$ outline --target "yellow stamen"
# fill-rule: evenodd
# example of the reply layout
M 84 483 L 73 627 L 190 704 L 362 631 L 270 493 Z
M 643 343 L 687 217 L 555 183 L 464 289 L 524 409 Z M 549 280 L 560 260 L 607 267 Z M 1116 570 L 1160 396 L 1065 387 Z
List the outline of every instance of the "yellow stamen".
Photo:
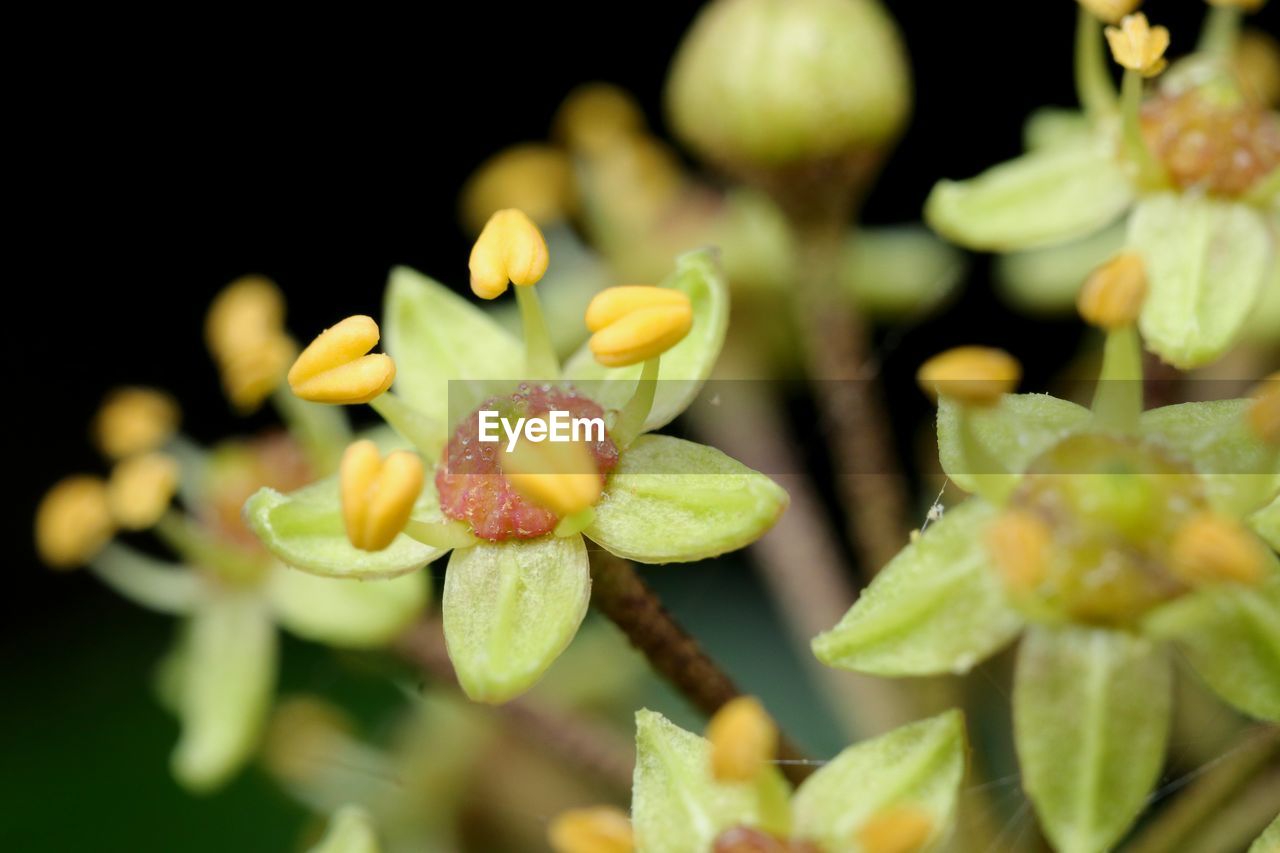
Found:
M 607 367 L 619 367 L 638 363 L 659 356 L 680 342 L 691 329 L 693 320 L 691 303 L 687 295 L 674 289 L 645 286 L 625 286 L 606 289 L 594 297 L 587 310 L 585 319 L 588 329 L 594 333 L 589 342 L 590 349 L 598 362 Z
M 1086 280 L 1077 299 L 1077 307 L 1084 320 L 1094 326 L 1110 330 L 1131 326 L 1138 318 L 1147 294 L 1147 284 L 1144 264 L 1138 253 L 1126 252 L 1116 256 L 1094 271 Z
M 630 853 L 634 848 L 633 832 L 627 813 L 609 805 L 574 809 L 563 812 L 553 819 L 548 829 L 548 841 L 554 853 Z
M 343 517 L 349 541 L 359 550 L 378 551 L 388 547 L 406 525 L 425 482 L 425 472 L 420 458 L 410 451 L 393 451 L 383 461 L 373 441 L 361 440 L 350 445 L 344 453 L 340 467 L 340 492 Z
M 714 779 L 727 782 L 746 782 L 755 779 L 775 757 L 778 743 L 778 728 L 758 700 L 753 697 L 742 696 L 729 701 L 717 711 L 708 724 L 706 735 L 711 744 L 711 769 Z
M 461 193 L 461 212 L 464 223 L 471 232 L 479 232 L 494 212 L 508 207 L 524 210 L 533 221 L 545 224 L 563 220 L 572 212 L 575 203 L 572 165 L 567 155 L 553 147 L 536 144 L 523 144 L 509 148 L 486 160 L 468 180 Z
M 511 208 L 498 211 L 490 217 L 473 247 L 470 257 L 471 288 L 476 295 L 485 299 L 493 299 L 505 292 L 509 282 L 519 286 L 529 286 L 537 283 L 546 272 L 549 261 L 548 249 L 542 233 L 530 218 L 521 210 Z
M 288 381 L 296 396 L 315 402 L 339 404 L 367 403 L 388 390 L 395 378 L 395 363 L 386 354 L 367 354 L 378 343 L 380 335 L 377 323 L 369 316 L 357 315 L 347 318 L 321 333 L 299 356 L 288 373 Z
M 113 518 L 123 529 L 142 530 L 154 525 L 166 511 L 178 487 L 180 471 L 177 461 L 164 453 L 152 452 L 127 459 L 117 464 L 113 470 L 108 485 L 108 502 Z
M 1270 375 L 1250 393 L 1255 399 L 1247 414 L 1247 420 L 1252 431 L 1263 441 L 1272 445 L 1280 445 L 1280 371 Z
M 856 837 L 862 853 L 918 853 L 930 840 L 934 830 L 934 823 L 929 814 L 915 807 L 903 806 L 887 810 L 873 817 L 858 830 Z
M 112 537 L 114 529 L 108 504 L 106 484 L 99 478 L 87 475 L 76 475 L 60 481 L 43 497 L 37 509 L 35 523 L 36 546 L 41 559 L 53 569 L 68 569 L 81 565 L 93 557 Z
M 1142 0 L 1079 0 L 1079 3 L 1097 18 L 1108 23 L 1114 24 L 1133 12 L 1141 5 Z
M 1011 589 L 1024 593 L 1031 591 L 1039 585 L 1045 577 L 1047 560 L 1053 534 L 1047 523 L 1035 514 L 1022 510 L 1012 509 L 1003 513 L 988 525 L 984 538 L 986 546 L 998 571 Z
M 602 491 L 601 477 L 587 448 L 583 443 L 555 441 L 533 442 L 521 439 L 510 452 L 504 451 L 499 458 L 502 472 L 514 488 L 525 498 L 550 510 L 562 518 L 574 515 L 594 505 L 600 498 Z
M 1144 13 L 1139 13 L 1124 16 L 1118 27 L 1110 26 L 1105 29 L 1105 34 L 1116 62 L 1127 69 L 1139 72 L 1144 78 L 1158 75 L 1168 64 L 1164 56 L 1170 42 L 1169 30 L 1162 26 L 1151 27 Z
M 296 346 L 290 338 L 282 334 L 262 340 L 257 346 L 247 346 L 218 361 L 225 393 L 233 405 L 242 412 L 248 412 L 257 408 L 280 384 L 290 363 L 296 354 Z
M 218 366 L 227 396 L 239 410 L 248 411 L 257 407 L 280 383 L 296 349 L 283 328 L 284 300 L 278 288 L 269 280 L 256 275 L 237 279 L 215 298 L 206 317 L 205 332 L 207 344 Z
M 109 394 L 95 417 L 92 429 L 96 444 L 107 457 L 117 459 L 157 448 L 166 442 L 176 430 L 180 416 L 178 405 L 171 396 L 160 391 L 146 388 L 132 387 L 118 389 Z
M 1262 579 L 1266 565 L 1266 555 L 1263 544 L 1254 534 L 1237 521 L 1205 512 L 1193 517 L 1182 525 L 1175 534 L 1171 547 L 1172 567 L 1176 574 L 1191 585 L 1229 581 L 1246 584 L 1256 584 Z
M 994 404 L 1004 395 L 1015 388 L 1021 376 L 1021 367 L 1018 361 L 1003 350 L 976 346 L 963 346 L 946 351 L 926 361 L 917 372 L 917 380 L 921 388 L 931 397 L 946 396 L 964 403 L 981 406 Z
M 589 155 L 598 155 L 642 132 L 645 127 L 645 120 L 639 107 L 625 91 L 613 85 L 602 83 L 593 83 L 581 86 L 570 93 L 557 112 L 553 122 L 553 135 L 573 151 Z

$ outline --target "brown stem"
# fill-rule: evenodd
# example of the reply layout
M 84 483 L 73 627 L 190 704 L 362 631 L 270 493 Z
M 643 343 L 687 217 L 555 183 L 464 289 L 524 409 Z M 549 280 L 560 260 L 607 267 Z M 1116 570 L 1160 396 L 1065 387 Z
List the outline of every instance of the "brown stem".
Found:
M 620 791 L 630 791 L 634 766 L 634 749 L 625 739 L 612 730 L 586 717 L 546 706 L 530 695 L 491 709 L 516 733 L 532 744 Z M 396 647 L 400 655 L 434 678 L 456 686 L 456 675 L 448 656 L 440 621 L 423 620 L 401 636 Z
M 632 645 L 646 656 L 653 668 L 703 713 L 710 715 L 741 693 L 729 677 L 709 658 L 696 641 L 672 617 L 627 561 L 602 550 L 592 550 L 591 555 L 592 603 L 625 633 Z M 789 740 L 784 737 L 780 740 L 778 755 L 783 773 L 794 783 L 799 783 L 812 772 L 803 755 Z

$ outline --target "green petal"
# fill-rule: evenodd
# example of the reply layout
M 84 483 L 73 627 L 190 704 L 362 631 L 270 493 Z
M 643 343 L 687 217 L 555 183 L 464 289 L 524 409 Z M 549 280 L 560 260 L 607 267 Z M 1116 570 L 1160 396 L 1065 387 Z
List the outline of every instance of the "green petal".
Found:
M 1149 634 L 1174 641 L 1201 678 L 1223 699 L 1246 714 L 1271 721 L 1280 721 L 1280 574 L 1272 557 L 1272 579 L 1266 587 L 1251 588 L 1229 584 L 1201 590 L 1158 609 L 1147 620 L 1146 629 Z
M 346 806 L 333 815 L 325 835 L 321 841 L 310 849 L 310 853 L 377 853 L 381 850 L 371 816 L 363 808 L 356 806 Z
M 963 182 L 941 181 L 935 186 L 925 205 L 926 222 L 948 240 L 974 249 L 1005 251 L 1050 245 L 1082 237 L 1099 230 L 1118 218 L 1133 202 L 1133 190 L 1112 149 L 1110 138 L 1100 137 L 1087 139 L 1085 143 L 1035 151 L 993 168 L 972 179 Z
M 1280 258 L 1271 263 L 1268 280 L 1262 285 L 1262 292 L 1247 320 L 1243 333 L 1243 340 L 1248 343 L 1266 347 L 1274 347 L 1280 344 Z
M 1280 815 L 1278 815 L 1250 847 L 1248 853 L 1273 853 L 1280 848 Z
M 671 437 L 643 435 L 621 454 L 618 468 L 609 476 L 602 499 L 596 508 L 595 519 L 584 535 L 614 554 L 645 563 L 687 562 L 714 556 L 749 545 L 771 527 L 785 509 L 790 498 L 778 484 L 711 447 Z
M 1163 446 L 1192 465 L 1202 476 L 1211 502 L 1217 510 L 1235 517 L 1242 517 L 1271 501 L 1280 489 L 1280 453 L 1259 440 L 1248 425 L 1245 414 L 1254 401 L 1242 399 L 1171 405 L 1143 413 L 1140 429 L 1145 438 Z
M 510 700 L 531 687 L 571 642 L 585 614 L 590 598 L 590 578 L 586 548 L 580 536 L 562 538 L 547 536 L 532 540 L 486 543 L 456 550 L 449 560 L 442 603 L 445 634 L 450 656 L 463 689 L 472 700 L 496 704 Z
M 171 760 L 174 775 L 187 789 L 204 792 L 219 786 L 244 765 L 256 747 L 269 708 L 276 676 L 277 638 L 266 603 L 254 593 L 230 592 L 212 598 L 192 616 L 186 631 L 179 708 L 182 731 Z
M 331 477 L 286 495 L 269 488 L 262 488 L 246 502 L 244 513 L 249 525 L 271 553 L 288 565 L 314 574 L 338 578 L 367 579 L 388 578 L 413 572 L 446 553 L 447 549 L 428 546 L 401 534 L 383 551 L 371 552 L 356 549 L 347 538 L 341 514 L 337 477 Z M 429 477 L 412 515 L 413 520 L 430 523 L 443 522 L 433 481 Z
M 1011 640 L 1022 627 L 1022 619 L 1006 602 L 1004 592 L 982 544 L 984 527 L 997 511 L 989 504 L 974 498 L 949 511 L 916 541 L 908 545 L 881 571 L 837 626 L 813 639 L 813 653 L 826 665 L 872 674 L 891 676 L 963 673 Z
M 931 843 L 944 836 L 953 822 L 959 786 L 965 772 L 966 748 L 963 715 L 954 709 L 931 718 L 906 725 L 871 740 L 847 748 L 802 784 L 792 799 L 795 836 L 821 843 L 827 850 L 843 850 L 866 821 L 890 808 L 909 807 L 926 812 L 933 824 Z
M 841 263 L 841 283 L 865 312 L 878 318 L 891 319 L 917 316 L 938 306 L 952 294 L 963 279 L 967 264 L 965 256 L 919 225 L 860 229 L 847 239 Z
M 1254 530 L 1276 551 L 1280 552 L 1280 495 L 1268 505 L 1254 514 L 1250 519 L 1250 523 Z
M 1030 313 L 1053 314 L 1073 312 L 1081 286 L 1091 272 L 1118 252 L 1124 246 L 1126 230 L 1123 223 L 1101 230 L 1082 239 L 1046 248 L 1017 252 L 999 256 L 995 262 L 996 284 L 1002 296 L 1019 309 Z
M 661 285 L 682 291 L 690 297 L 693 310 L 693 327 L 684 339 L 661 357 L 659 381 L 653 405 L 644 426 L 644 431 L 652 431 L 669 423 L 690 404 L 709 375 L 723 345 L 728 323 L 729 303 L 728 290 L 715 251 L 699 250 L 682 255 L 677 259 L 675 272 Z M 631 396 L 642 369 L 639 364 L 623 368 L 606 368 L 597 363 L 585 344 L 565 365 L 564 375 L 603 407 L 619 410 Z
M 973 436 L 987 458 L 997 460 L 1011 473 L 1020 473 L 1037 457 L 1065 438 L 1088 427 L 1092 417 L 1088 409 L 1046 394 L 1005 395 L 994 407 L 969 411 L 969 422 Z M 1003 502 L 1010 484 L 1010 478 L 984 470 L 971 470 L 976 466 L 967 460 L 960 427 L 962 407 L 944 396 L 940 401 L 937 422 L 940 463 L 948 477 L 965 491 L 976 493 L 996 502 Z
M 1036 150 L 1085 145 L 1095 132 L 1093 123 L 1082 111 L 1055 107 L 1041 107 L 1032 112 L 1023 126 L 1023 145 L 1028 150 Z
M 524 372 L 524 353 L 519 341 L 473 304 L 441 284 L 409 268 L 399 267 L 392 270 L 386 293 L 383 322 L 384 348 L 396 362 L 395 391 L 433 422 L 449 424 L 450 380 L 520 379 Z M 482 399 L 461 401 L 464 386 L 458 383 L 453 397 L 460 411 L 468 401 L 478 406 Z
M 710 744 L 705 739 L 677 727 L 659 713 L 643 709 L 636 714 L 636 738 L 637 758 L 632 797 L 632 818 L 637 849 L 651 853 L 706 853 L 720 832 L 741 824 L 784 835 L 790 827 L 786 807 L 787 784 L 775 768 L 769 768 L 760 784 L 717 783 L 711 776 Z
M 115 591 L 135 604 L 163 613 L 174 614 L 187 614 L 198 606 L 203 589 L 198 575 L 186 566 L 157 559 L 118 542 L 111 542 L 90 562 L 90 569 L 96 576 Z
M 1262 217 L 1248 206 L 1192 194 L 1163 193 L 1140 200 L 1130 220 L 1128 245 L 1144 257 L 1149 290 L 1138 324 L 1149 349 L 1174 366 L 1185 369 L 1207 364 L 1222 355 L 1236 340 L 1258 297 L 1273 260 L 1271 238 Z
M 430 598 L 430 573 L 422 571 L 375 582 L 318 576 L 280 565 L 269 577 L 269 596 L 279 623 L 300 637 L 344 648 L 374 648 L 385 646 L 413 622 L 424 610 Z
M 1123 835 L 1142 810 L 1163 766 L 1170 719 L 1172 669 L 1161 645 L 1118 630 L 1032 626 L 1019 651 L 1013 695 L 1015 738 L 1025 788 L 1036 808 L 1046 834 L 1059 853 L 1095 853 L 1109 848 Z

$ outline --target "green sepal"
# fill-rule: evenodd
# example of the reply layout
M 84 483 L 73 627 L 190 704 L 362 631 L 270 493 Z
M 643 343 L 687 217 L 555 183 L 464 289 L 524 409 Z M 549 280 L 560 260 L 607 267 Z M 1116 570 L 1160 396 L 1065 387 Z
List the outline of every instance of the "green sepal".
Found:
M 355 548 L 347 538 L 341 511 L 338 480 L 335 475 L 286 495 L 263 487 L 246 502 L 244 512 L 247 523 L 271 553 L 287 565 L 314 574 L 337 578 L 367 579 L 388 578 L 413 572 L 446 553 L 448 549 L 428 546 L 402 533 L 383 551 L 371 552 Z M 429 477 L 411 515 L 414 521 L 435 524 L 444 522 L 433 483 Z
M 461 685 L 471 700 L 495 704 L 506 702 L 530 688 L 570 643 L 584 617 L 590 598 L 590 577 L 587 553 L 581 535 L 564 538 L 545 536 L 538 539 L 479 544 L 454 551 L 448 565 L 442 601 L 444 629 L 449 653 Z
M 662 355 L 655 398 L 642 430 L 648 432 L 668 424 L 690 404 L 710 374 L 723 344 L 728 325 L 729 309 L 728 289 L 715 250 L 705 249 L 686 253 L 677 258 L 675 271 L 661 286 L 679 290 L 688 295 L 692 303 L 693 327 L 682 341 Z M 584 345 L 565 363 L 564 376 L 606 409 L 621 409 L 632 395 L 642 370 L 641 364 L 620 368 L 607 368 L 597 363 L 588 346 Z
M 1060 853 L 1090 853 L 1110 849 L 1142 811 L 1163 765 L 1171 714 L 1171 666 L 1162 644 L 1126 632 L 1100 628 L 1031 626 L 1018 653 L 1013 696 L 1015 742 L 1025 789 L 1033 802 L 1046 835 Z
M 1273 261 L 1272 239 L 1261 215 L 1246 205 L 1188 193 L 1163 193 L 1141 199 L 1129 221 L 1128 246 L 1143 256 L 1149 290 L 1139 318 L 1139 327 L 1149 349 L 1174 366 L 1184 369 L 1202 366 L 1221 356 L 1234 344 L 1258 298 Z
M 384 347 L 397 363 L 394 390 L 431 422 L 449 425 L 450 381 L 485 380 L 518 380 L 524 376 L 524 351 L 519 341 L 479 308 L 441 284 L 407 267 L 393 268 L 385 296 L 383 324 Z M 454 398 L 462 409 L 463 402 L 456 388 Z M 483 400 L 479 397 L 471 402 L 478 406 Z
M 758 539 L 776 522 L 790 501 L 786 491 L 763 474 L 753 471 L 714 448 L 667 436 L 645 435 L 637 439 L 620 457 L 618 468 L 610 474 L 592 524 L 585 531 L 586 536 L 612 553 L 644 563 L 685 562 L 707 558 L 743 547 Z
M 704 738 L 681 729 L 656 712 L 641 709 L 636 715 L 636 740 L 637 758 L 632 797 L 632 815 L 636 848 L 650 853 L 706 853 L 720 833 L 735 826 L 748 826 L 784 836 L 789 832 L 788 785 L 774 766 L 766 769 L 759 783 L 720 783 L 711 776 L 711 746 Z
M 1148 411 L 1141 416 L 1140 431 L 1145 438 L 1162 446 L 1191 465 L 1201 475 L 1211 503 L 1219 511 L 1237 518 L 1245 516 L 1272 501 L 1280 488 L 1280 453 L 1257 438 L 1247 422 L 1247 411 L 1254 401 L 1246 399 L 1175 404 Z
M 966 740 L 962 712 L 954 710 L 901 727 L 873 739 L 848 747 L 801 784 L 791 802 L 795 836 L 822 844 L 829 851 L 848 850 L 859 829 L 872 818 L 892 808 L 907 807 L 927 814 L 934 829 L 924 849 L 930 849 L 948 833 L 954 819 L 960 785 L 966 767 Z
M 925 675 L 965 672 L 1014 638 L 1024 621 L 1008 603 L 995 570 L 990 566 L 983 540 L 983 530 L 997 510 L 981 499 L 972 499 L 950 510 L 887 564 L 837 626 L 813 639 L 812 648 L 819 660 L 830 666 L 883 676 Z
M 181 785 L 195 792 L 209 792 L 226 782 L 254 754 L 269 708 L 275 684 L 277 661 L 277 636 L 266 602 L 253 591 L 228 591 L 209 597 L 186 624 L 175 698 L 182 732 L 172 756 L 172 771 Z
M 430 572 L 420 571 L 376 582 L 319 576 L 280 565 L 268 578 L 268 593 L 276 618 L 281 625 L 300 637 L 342 648 L 376 648 L 385 646 L 415 621 L 428 605 L 431 595 Z
M 366 810 L 357 806 L 345 806 L 333 815 L 325 835 L 317 844 L 310 848 L 310 853 L 380 853 L 381 849 L 377 837 L 372 818 Z
M 1080 289 L 1090 273 L 1117 253 L 1124 246 L 1126 230 L 1122 223 L 1098 231 L 1081 239 L 1049 247 L 1005 254 L 995 258 L 995 278 L 997 287 L 1003 297 L 1021 311 L 1044 315 L 1074 312 Z
M 847 238 L 841 261 L 840 278 L 843 288 L 868 315 L 881 319 L 897 319 L 918 316 L 940 305 L 952 295 L 964 277 L 967 263 L 964 255 L 922 227 L 912 225 L 861 229 Z
M 1254 513 L 1249 520 L 1250 525 L 1259 536 L 1270 545 L 1273 550 L 1280 552 L 1280 495 L 1270 504 Z
M 925 204 L 925 221 L 948 240 L 970 248 L 994 251 L 1005 251 L 1050 245 L 1084 237 L 1115 221 L 1132 203 L 1134 190 L 1115 154 L 1109 137 L 1090 138 L 1077 145 L 1066 145 L 1034 151 L 990 169 L 975 178 L 962 182 L 942 181 L 935 186 Z

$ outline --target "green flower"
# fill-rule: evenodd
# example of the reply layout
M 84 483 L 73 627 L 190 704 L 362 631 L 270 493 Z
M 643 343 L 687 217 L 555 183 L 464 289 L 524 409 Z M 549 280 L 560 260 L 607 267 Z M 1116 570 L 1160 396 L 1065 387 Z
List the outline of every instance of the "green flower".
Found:
M 1263 405 L 1274 406 L 1274 398 L 1179 404 L 1142 412 L 1138 342 L 1133 328 L 1112 330 L 1093 411 L 1044 394 L 1004 395 L 985 407 L 963 401 L 979 399 L 972 374 L 937 377 L 940 462 L 952 482 L 974 495 L 929 526 L 883 570 L 837 626 L 812 641 L 816 657 L 831 666 L 889 677 L 964 672 L 1022 635 L 1013 691 L 1015 738 L 1026 788 L 1055 847 L 1066 852 L 1104 850 L 1118 840 L 1142 809 L 1161 769 L 1171 712 L 1171 653 L 1175 648 L 1222 699 L 1251 716 L 1280 721 L 1280 563 L 1272 550 L 1280 546 L 1280 450 L 1255 432 Z
M 524 346 L 486 315 L 442 285 L 404 268 L 392 271 L 385 308 L 386 345 L 396 364 L 395 392 L 376 397 L 371 404 L 428 463 L 437 462 L 401 534 L 382 552 L 354 549 L 345 533 L 337 477 L 290 494 L 264 488 L 246 504 L 247 519 L 267 547 L 285 563 L 317 574 L 360 579 L 389 578 L 411 573 L 451 551 L 441 606 L 449 652 L 463 688 L 475 701 L 505 702 L 532 686 L 571 641 L 587 609 L 591 583 L 586 540 L 619 555 L 645 563 L 689 562 L 713 556 L 748 545 L 768 529 L 786 506 L 787 494 L 775 483 L 711 448 L 675 438 L 647 434 L 669 423 L 692 401 L 712 367 L 724 338 L 729 315 L 726 288 L 711 252 L 684 254 L 664 286 L 686 295 L 693 317 L 687 335 L 662 355 L 625 367 L 605 368 L 585 346 L 559 370 L 532 283 L 517 287 L 525 334 Z M 604 481 L 599 500 L 563 517 L 516 492 L 492 449 L 475 444 L 477 411 L 485 405 L 537 414 L 556 409 L 606 416 L 608 437 L 590 448 Z M 512 232 L 522 249 L 531 246 L 526 231 Z M 487 247 L 510 235 L 492 232 Z M 498 280 L 485 278 L 486 294 Z

